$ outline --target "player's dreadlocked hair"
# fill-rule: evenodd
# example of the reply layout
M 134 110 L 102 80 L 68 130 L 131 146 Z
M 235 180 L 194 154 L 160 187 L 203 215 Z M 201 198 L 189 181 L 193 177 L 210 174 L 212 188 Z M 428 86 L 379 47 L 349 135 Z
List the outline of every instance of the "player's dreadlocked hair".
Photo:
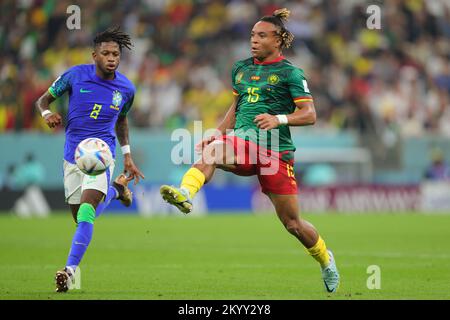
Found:
M 284 23 L 288 21 L 288 18 L 290 14 L 289 10 L 285 8 L 275 10 L 272 16 L 265 16 L 259 20 L 271 23 L 280 28 L 276 33 L 281 39 L 281 49 L 288 48 L 290 47 L 294 38 L 293 34 L 285 28 Z
M 98 46 L 103 42 L 115 41 L 119 46 L 121 52 L 124 46 L 125 47 L 129 50 L 131 50 L 131 46 L 133 46 L 131 42 L 131 39 L 129 35 L 121 31 L 120 32 L 120 27 L 112 27 L 114 28 L 109 28 L 106 30 L 100 33 L 98 33 L 94 39 L 94 46 Z

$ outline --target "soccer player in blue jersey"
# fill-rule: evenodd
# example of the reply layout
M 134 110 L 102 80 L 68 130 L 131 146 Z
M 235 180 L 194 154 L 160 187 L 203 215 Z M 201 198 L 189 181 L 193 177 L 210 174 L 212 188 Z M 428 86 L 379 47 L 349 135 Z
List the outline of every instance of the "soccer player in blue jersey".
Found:
M 94 221 L 113 199 L 118 199 L 126 206 L 130 206 L 132 201 L 132 195 L 128 187 L 128 182 L 134 179 L 136 184 L 143 175 L 134 163 L 130 152 L 127 115 L 132 105 L 135 91 L 134 85 L 123 75 L 117 71 L 120 61 L 121 53 L 123 48 L 131 49 L 130 37 L 117 28 L 111 28 L 96 35 L 94 42 L 94 49 L 92 56 L 95 64 L 77 65 L 72 67 L 62 74 L 38 100 L 36 106 L 51 129 L 63 124 L 62 117 L 48 108 L 51 103 L 67 91 L 69 95 L 69 107 L 65 127 L 66 137 L 64 151 L 64 176 L 65 198 L 70 207 L 77 226 L 66 266 L 63 270 L 57 271 L 55 279 L 57 292 L 66 292 L 74 279 L 75 272 L 92 238 Z M 82 140 L 91 137 L 100 138 L 108 144 L 115 158 L 116 134 L 124 156 L 124 172 L 111 183 L 111 178 L 114 168 L 114 164 L 103 174 L 96 176 L 89 176 L 82 173 L 75 164 L 74 153 L 77 146 Z

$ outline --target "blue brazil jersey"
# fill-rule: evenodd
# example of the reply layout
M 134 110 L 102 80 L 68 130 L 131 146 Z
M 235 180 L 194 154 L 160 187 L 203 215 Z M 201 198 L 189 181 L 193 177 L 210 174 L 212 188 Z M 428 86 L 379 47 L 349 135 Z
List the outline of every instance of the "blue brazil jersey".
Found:
M 85 139 L 91 137 L 99 138 L 105 141 L 109 146 L 114 158 L 116 145 L 115 126 L 118 116 L 127 114 L 133 102 L 135 90 L 134 85 L 123 75 L 116 71 L 114 80 L 106 80 L 99 78 L 96 74 L 96 69 L 94 64 L 88 64 L 84 65 L 78 65 L 69 69 L 60 76 L 56 80 L 48 90 L 53 97 L 58 98 L 67 91 L 69 95 L 69 103 L 68 114 L 65 127 L 66 135 L 64 154 L 64 159 L 71 163 L 75 163 L 74 158 L 75 149 L 80 142 Z

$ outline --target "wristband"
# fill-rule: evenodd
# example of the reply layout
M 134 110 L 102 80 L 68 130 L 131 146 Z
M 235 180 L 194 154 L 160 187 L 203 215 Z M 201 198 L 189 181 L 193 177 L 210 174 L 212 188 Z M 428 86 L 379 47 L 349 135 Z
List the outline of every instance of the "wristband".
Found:
M 48 115 L 53 113 L 51 111 L 47 109 L 48 110 L 44 110 L 41 114 L 42 118 L 44 118 Z
M 276 115 L 277 119 L 278 118 L 280 125 L 287 124 L 288 124 L 288 119 L 286 115 Z
M 124 155 L 130 153 L 131 153 L 130 146 L 131 145 L 125 145 L 121 147 L 122 153 Z

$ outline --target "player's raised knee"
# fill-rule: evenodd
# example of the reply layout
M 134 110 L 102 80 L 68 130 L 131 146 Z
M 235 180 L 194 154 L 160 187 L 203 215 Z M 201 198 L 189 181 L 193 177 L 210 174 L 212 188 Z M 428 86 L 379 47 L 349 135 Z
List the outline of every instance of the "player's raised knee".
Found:
M 94 206 L 88 203 L 82 203 L 78 211 L 77 217 L 77 221 L 78 223 L 83 222 L 87 222 L 93 224 L 95 220 L 96 212 Z

